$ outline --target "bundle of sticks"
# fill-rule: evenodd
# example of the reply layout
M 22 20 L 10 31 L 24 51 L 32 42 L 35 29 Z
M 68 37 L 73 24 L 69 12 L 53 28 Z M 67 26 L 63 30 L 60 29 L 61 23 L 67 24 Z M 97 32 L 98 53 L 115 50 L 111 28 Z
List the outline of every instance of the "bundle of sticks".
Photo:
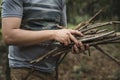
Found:
M 75 30 L 77 30 L 81 31 L 84 35 L 85 36 L 81 37 L 76 36 L 76 38 L 84 44 L 87 45 L 85 44 L 89 44 L 90 47 L 94 47 L 102 53 L 107 56 L 112 60 L 118 64 L 120 67 L 120 60 L 119 60 L 113 56 L 103 50 L 99 45 L 110 44 L 116 43 L 120 43 L 120 33 L 118 32 L 116 32 L 113 30 L 106 29 L 109 27 L 112 27 L 107 25 L 109 25 L 120 24 L 120 21 L 114 21 L 99 23 L 93 23 L 93 22 L 98 15 L 103 11 L 101 10 L 99 10 L 94 16 L 87 21 L 85 22 L 83 22 L 79 24 L 75 27 Z M 38 57 L 38 58 L 31 61 L 29 62 L 33 64 L 33 63 L 37 63 L 41 61 L 50 57 L 61 56 L 61 59 L 59 61 L 60 64 L 63 58 L 64 59 L 66 55 L 70 52 L 72 47 L 74 44 L 75 43 L 71 43 L 69 46 L 65 46 L 59 43 L 60 42 L 56 42 L 52 45 L 57 47 L 55 48 L 54 49 L 47 53 L 42 56 Z M 86 51 L 84 51 L 81 53 L 87 54 Z M 90 56 L 90 50 L 89 48 L 88 53 Z M 79 58 L 79 56 L 76 56 L 76 58 Z M 104 28 L 101 28 L 102 27 Z

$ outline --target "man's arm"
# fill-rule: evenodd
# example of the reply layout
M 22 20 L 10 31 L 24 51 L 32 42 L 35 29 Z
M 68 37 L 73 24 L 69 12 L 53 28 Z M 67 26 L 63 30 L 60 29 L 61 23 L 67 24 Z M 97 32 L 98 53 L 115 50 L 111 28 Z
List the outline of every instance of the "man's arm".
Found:
M 73 36 L 73 34 L 77 35 L 81 35 L 79 36 L 83 35 L 79 32 L 75 30 L 64 29 L 58 30 L 50 30 L 34 31 L 20 29 L 21 22 L 21 18 L 13 17 L 8 17 L 6 18 L 2 18 L 2 30 L 3 36 L 5 43 L 15 45 L 31 45 L 38 44 L 38 43 L 50 40 L 55 40 L 60 42 L 64 44 L 65 45 L 67 45 L 71 43 L 71 41 L 75 42 L 77 45 L 78 43 L 77 39 Z
M 19 18 L 11 17 L 9 18 L 3 18 L 2 21 L 2 31 L 5 43 L 15 45 L 30 45 L 39 43 L 43 41 L 52 40 L 53 38 L 53 31 L 32 31 L 24 30 L 20 29 L 21 19 Z

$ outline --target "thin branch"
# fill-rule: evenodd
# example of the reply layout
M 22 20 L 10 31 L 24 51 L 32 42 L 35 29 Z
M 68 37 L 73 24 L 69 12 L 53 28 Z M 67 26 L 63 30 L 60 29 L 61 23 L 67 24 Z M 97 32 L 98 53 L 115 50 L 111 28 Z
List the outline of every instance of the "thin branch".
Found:
M 91 23 L 103 10 L 104 9 L 100 9 L 93 17 L 91 17 L 88 21 L 84 22 L 81 23 L 76 26 L 75 30 L 79 30 L 83 29 Z
M 119 60 L 114 57 L 110 55 L 108 54 L 110 53 L 105 52 L 103 49 L 96 45 L 94 47 L 99 51 L 110 58 L 112 60 L 118 64 L 120 67 L 120 60 Z
M 109 25 L 118 24 L 120 24 L 120 21 L 109 21 L 111 22 L 98 23 L 91 25 L 89 25 L 89 27 L 85 29 L 79 30 L 84 33 L 84 32 L 88 32 L 86 31 L 94 29 L 101 27 Z

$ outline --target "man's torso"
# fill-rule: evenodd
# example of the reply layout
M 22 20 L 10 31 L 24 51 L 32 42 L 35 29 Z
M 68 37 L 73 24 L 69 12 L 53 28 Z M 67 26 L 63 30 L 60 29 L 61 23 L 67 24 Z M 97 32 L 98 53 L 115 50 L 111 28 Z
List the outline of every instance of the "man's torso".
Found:
M 22 18 L 21 29 L 32 30 L 43 30 L 56 29 L 56 24 L 63 25 L 61 24 L 60 24 L 62 19 L 61 18 L 63 14 L 62 10 L 63 12 L 64 1 L 60 0 L 21 0 L 22 2 L 18 5 L 22 5 L 21 7 L 23 11 Z M 50 72 L 54 71 L 55 67 L 55 65 L 57 57 L 51 57 L 46 60 L 43 61 L 35 65 L 33 65 L 29 63 L 28 62 L 38 57 L 43 55 L 53 49 L 55 47 L 50 47 L 52 46 L 52 42 L 51 41 L 49 42 L 45 42 L 45 44 L 50 44 L 46 46 L 41 46 L 41 44 L 29 46 L 20 46 L 10 45 L 9 48 L 9 53 L 8 58 L 9 56 L 9 61 L 10 67 L 15 68 L 23 67 L 27 67 L 29 68 L 33 67 L 37 70 L 45 72 Z M 3 0 L 6 2 L 4 3 L 3 1 L 3 7 L 8 4 L 7 1 L 8 0 Z M 9 0 L 15 2 L 17 6 L 17 0 Z M 10 14 L 6 15 L 9 16 L 9 15 Z M 11 2 L 10 4 L 12 4 Z M 14 3 L 13 4 L 14 6 Z

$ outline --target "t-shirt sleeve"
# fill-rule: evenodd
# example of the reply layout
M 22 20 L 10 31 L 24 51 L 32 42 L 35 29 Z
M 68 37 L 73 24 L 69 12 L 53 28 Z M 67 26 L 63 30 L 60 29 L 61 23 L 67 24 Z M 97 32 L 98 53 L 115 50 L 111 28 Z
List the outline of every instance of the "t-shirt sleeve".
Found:
M 23 14 L 23 0 L 3 0 L 1 6 L 2 4 L 2 11 L 1 16 L 4 17 L 18 17 L 22 18 Z

